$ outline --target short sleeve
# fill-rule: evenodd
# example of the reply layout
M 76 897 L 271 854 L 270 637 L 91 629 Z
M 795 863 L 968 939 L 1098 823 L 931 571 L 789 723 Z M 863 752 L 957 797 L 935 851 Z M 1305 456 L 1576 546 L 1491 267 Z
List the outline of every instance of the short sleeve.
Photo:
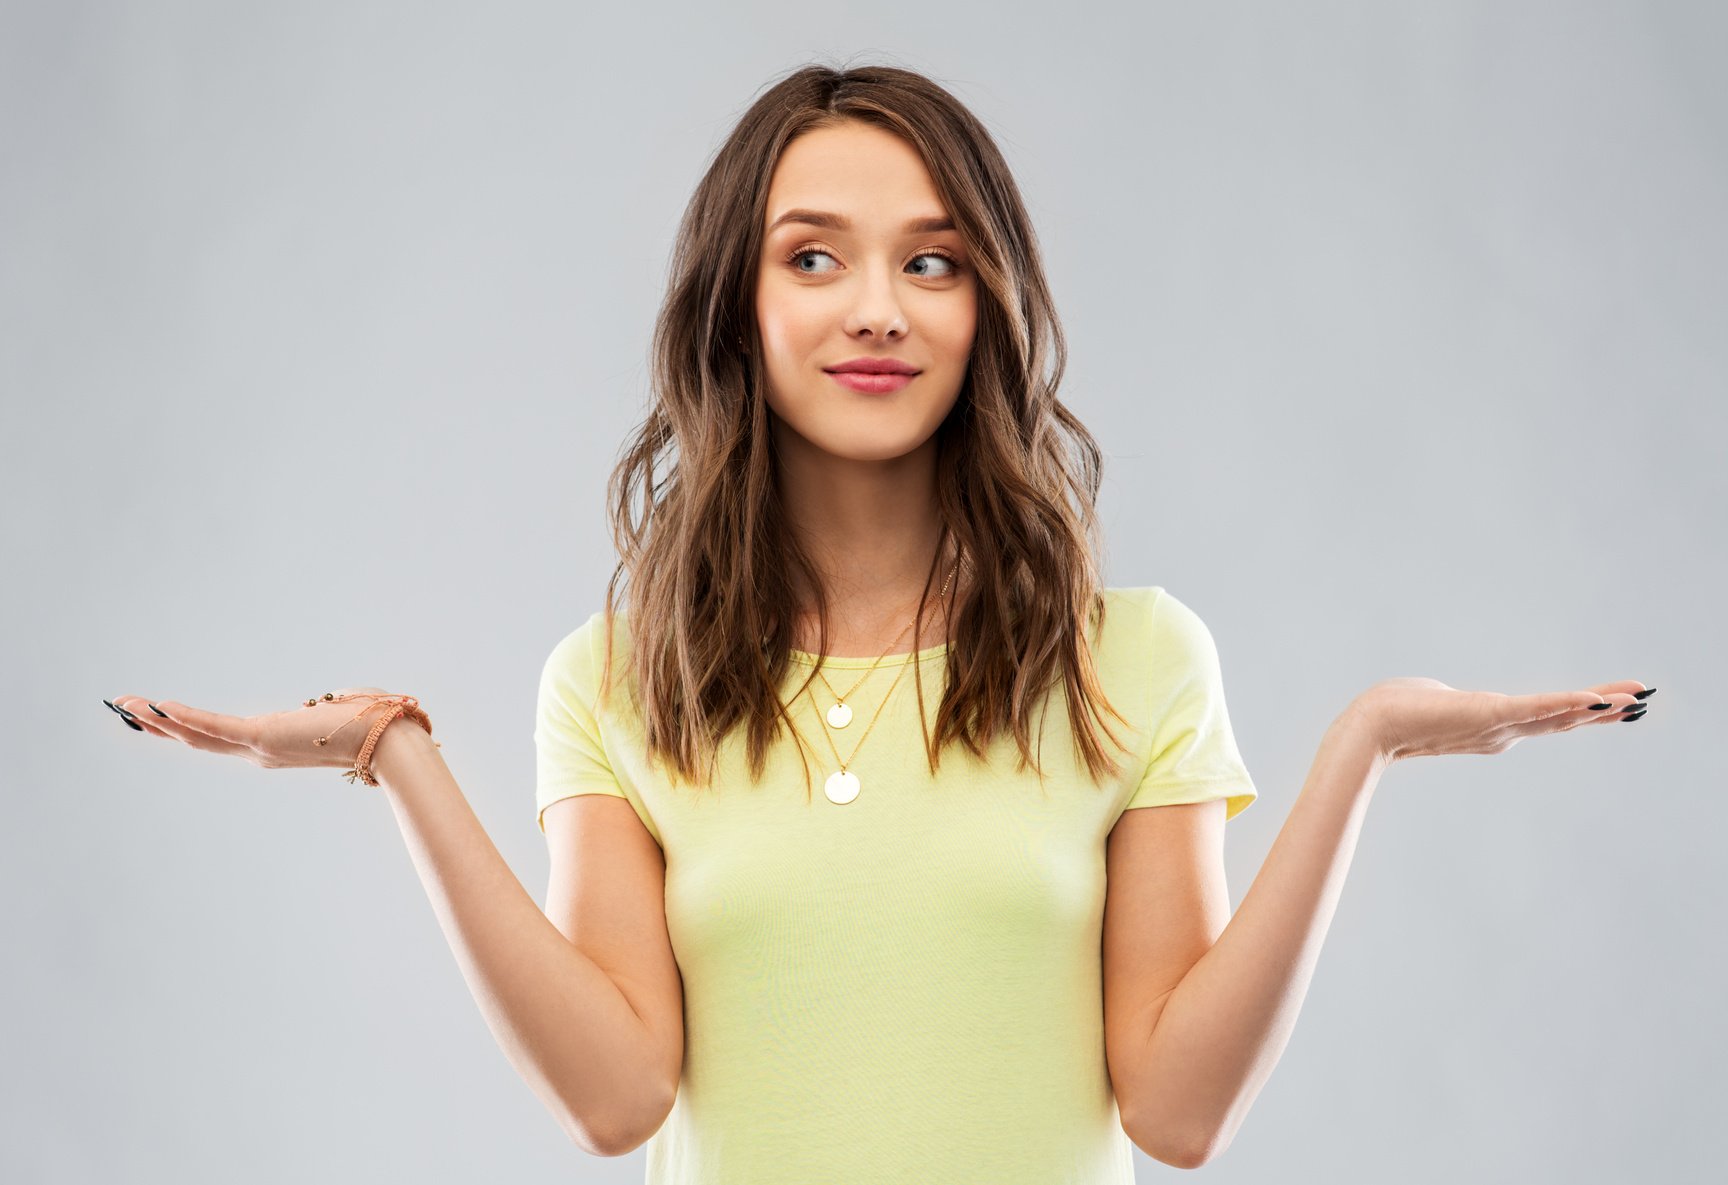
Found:
M 537 826 L 544 835 L 543 812 L 553 801 L 582 794 L 603 794 L 630 799 L 639 815 L 645 815 L 644 806 L 628 793 L 615 774 L 603 744 L 601 731 L 593 709 L 598 693 L 599 669 L 595 659 L 595 635 L 605 616 L 600 613 L 559 641 L 543 664 L 538 689 L 535 725 Z
M 1147 768 L 1123 810 L 1227 798 L 1227 820 L 1243 812 L 1258 795 L 1238 748 L 1228 716 L 1220 660 L 1213 637 L 1201 618 L 1183 602 L 1160 588 L 1151 606 L 1146 656 L 1151 685 L 1150 726 L 1152 737 Z

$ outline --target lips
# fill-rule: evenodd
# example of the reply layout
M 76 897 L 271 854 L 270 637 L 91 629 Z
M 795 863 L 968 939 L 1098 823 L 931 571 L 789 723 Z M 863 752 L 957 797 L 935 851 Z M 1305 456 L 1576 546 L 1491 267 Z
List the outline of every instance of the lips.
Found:
M 853 371 L 829 372 L 833 381 L 853 391 L 872 395 L 888 393 L 901 390 L 913 381 L 914 375 L 902 373 L 868 373 Z
M 911 376 L 919 373 L 918 368 L 897 359 L 883 358 L 856 358 L 824 369 L 829 373 L 836 374 L 848 373 L 869 374 L 894 374 Z

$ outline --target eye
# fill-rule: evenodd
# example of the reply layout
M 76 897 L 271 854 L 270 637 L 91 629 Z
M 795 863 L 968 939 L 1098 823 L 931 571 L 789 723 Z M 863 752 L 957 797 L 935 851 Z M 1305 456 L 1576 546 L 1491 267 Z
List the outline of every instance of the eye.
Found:
M 942 260 L 950 269 L 946 276 L 939 274 L 936 278 L 947 278 L 957 274 L 960 270 L 959 261 L 945 251 L 931 250 L 922 253 L 915 258 L 920 259 L 932 258 Z
M 791 252 L 786 258 L 786 262 L 805 275 L 826 274 L 821 272 L 809 270 L 799 266 L 806 257 L 824 256 L 833 259 L 831 253 L 811 245 L 805 245 Z M 936 249 L 928 249 L 915 257 L 915 261 L 928 258 L 941 259 L 951 271 L 945 274 L 939 273 L 933 276 L 926 272 L 916 273 L 929 278 L 950 278 L 959 272 L 961 266 L 956 258 L 944 250 Z
M 832 254 L 817 248 L 806 246 L 797 249 L 787 256 L 787 262 L 804 274 L 821 274 L 813 272 L 798 266 L 805 257 L 826 256 L 832 259 Z

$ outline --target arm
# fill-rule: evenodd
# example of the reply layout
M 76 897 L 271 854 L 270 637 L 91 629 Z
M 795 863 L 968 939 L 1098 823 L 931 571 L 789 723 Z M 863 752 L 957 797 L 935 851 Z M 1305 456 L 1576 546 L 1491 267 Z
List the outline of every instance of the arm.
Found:
M 1243 902 L 1217 939 L 1168 993 L 1130 1072 L 1135 1114 L 1123 1116 L 1125 1129 L 1140 1147 L 1180 1147 L 1182 1167 L 1198 1167 L 1228 1146 L 1287 1045 L 1341 892 L 1369 801 L 1387 765 L 1414 756 L 1503 753 L 1525 738 L 1640 717 L 1651 690 L 1635 679 L 1596 684 L 1584 690 L 1515 695 L 1454 689 L 1433 679 L 1402 677 L 1381 681 L 1355 700 L 1329 727 L 1293 810 Z
M 382 733 L 371 766 L 395 813 L 413 861 L 472 994 L 506 1056 L 576 1144 L 595 1155 L 612 1157 L 632 1148 L 641 1115 L 664 1115 L 670 1108 L 659 1094 L 650 1034 L 616 983 L 562 934 L 523 887 L 487 835 L 429 736 L 419 727 L 395 723 Z
M 1373 730 L 1354 705 L 1330 725 L 1302 789 L 1261 870 L 1217 942 L 1195 964 L 1168 997 L 1143 1048 L 1136 1080 L 1138 1112 L 1124 1118 L 1124 1128 L 1141 1148 L 1178 1146 L 1188 1149 L 1181 1166 L 1198 1168 L 1230 1143 L 1288 1043 L 1345 880 L 1367 806 L 1387 763 Z

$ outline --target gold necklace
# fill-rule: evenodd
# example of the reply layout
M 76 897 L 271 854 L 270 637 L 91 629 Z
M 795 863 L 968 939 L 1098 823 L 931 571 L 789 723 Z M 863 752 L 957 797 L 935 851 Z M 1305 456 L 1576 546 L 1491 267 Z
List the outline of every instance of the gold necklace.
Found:
M 876 668 L 912 627 L 913 623 L 909 623 L 869 669 L 842 695 L 836 693 L 818 666 L 817 672 L 818 676 L 827 688 L 830 694 L 835 696 L 836 702 L 824 713 L 828 724 L 835 728 L 845 728 L 851 721 L 853 714 L 852 709 L 845 701 Z
M 918 660 L 915 651 L 907 657 L 878 707 L 865 731 L 849 757 L 842 758 L 826 726 L 821 725 L 824 736 L 827 740 L 839 766 L 825 781 L 825 794 L 831 802 L 843 805 L 855 800 L 861 788 L 861 781 L 848 767 L 862 747 L 905 673 Z M 938 599 L 945 597 L 958 565 L 957 561 L 944 584 Z M 865 676 L 875 671 L 886 656 L 886 652 L 874 662 Z M 851 716 L 850 708 L 842 703 L 837 706 L 845 707 L 845 718 L 849 723 Z M 812 706 L 816 706 L 814 696 L 810 695 Z M 908 629 L 918 620 L 915 615 Z M 805 691 L 809 695 L 809 686 L 806 682 Z M 853 689 L 862 681 L 862 677 Z
M 833 751 L 840 768 L 829 775 L 825 782 L 825 794 L 831 802 L 842 805 L 849 803 L 856 798 L 861 788 L 861 783 L 858 777 L 847 768 L 862 746 L 906 670 L 916 660 L 910 656 L 895 678 L 850 757 L 842 759 L 830 735 L 824 726 L 823 733 Z
M 853 718 L 853 712 L 846 700 L 877 668 L 881 662 L 917 622 L 916 614 L 913 618 L 876 661 L 844 694 L 836 693 L 819 666 L 816 673 L 836 702 L 825 712 L 825 718 L 831 727 L 838 729 L 847 727 Z M 945 598 L 958 566 L 958 560 L 946 579 L 938 597 L 939 602 Z

